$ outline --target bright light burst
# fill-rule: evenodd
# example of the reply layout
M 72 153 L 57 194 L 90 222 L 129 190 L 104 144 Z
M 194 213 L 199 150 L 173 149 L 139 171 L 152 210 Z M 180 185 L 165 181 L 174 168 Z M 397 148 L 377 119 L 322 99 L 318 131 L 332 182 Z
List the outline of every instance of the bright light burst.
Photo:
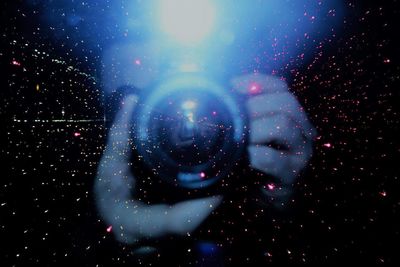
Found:
M 215 8 L 209 0 L 160 0 L 159 12 L 161 30 L 182 44 L 190 45 L 199 43 L 201 41 L 211 32 L 215 21 Z

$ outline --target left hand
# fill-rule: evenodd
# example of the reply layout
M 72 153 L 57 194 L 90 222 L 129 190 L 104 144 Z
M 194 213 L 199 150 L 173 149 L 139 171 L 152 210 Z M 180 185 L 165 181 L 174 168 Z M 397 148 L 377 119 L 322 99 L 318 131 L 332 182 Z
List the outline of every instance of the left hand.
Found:
M 289 198 L 293 189 L 294 183 L 299 173 L 307 164 L 312 154 L 313 140 L 316 135 L 316 131 L 309 121 L 302 107 L 293 94 L 291 94 L 286 83 L 278 78 L 262 74 L 249 74 L 234 78 L 231 82 L 234 89 L 241 93 L 249 95 L 246 106 L 250 121 L 248 153 L 251 167 L 263 173 L 273 177 L 275 180 L 260 186 L 262 193 L 268 197 L 276 207 L 282 207 Z

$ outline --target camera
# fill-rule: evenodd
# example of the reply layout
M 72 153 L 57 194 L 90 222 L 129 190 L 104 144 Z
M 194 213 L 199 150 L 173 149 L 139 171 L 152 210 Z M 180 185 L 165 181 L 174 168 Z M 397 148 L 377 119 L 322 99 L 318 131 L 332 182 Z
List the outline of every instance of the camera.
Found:
M 228 174 L 243 154 L 247 138 L 246 115 L 239 96 L 211 79 L 196 73 L 183 73 L 168 78 L 164 80 L 147 94 L 142 95 L 132 122 L 132 133 L 137 156 L 141 161 L 152 177 L 159 178 L 164 182 L 175 187 L 186 190 L 197 189 L 206 189 L 216 184 Z

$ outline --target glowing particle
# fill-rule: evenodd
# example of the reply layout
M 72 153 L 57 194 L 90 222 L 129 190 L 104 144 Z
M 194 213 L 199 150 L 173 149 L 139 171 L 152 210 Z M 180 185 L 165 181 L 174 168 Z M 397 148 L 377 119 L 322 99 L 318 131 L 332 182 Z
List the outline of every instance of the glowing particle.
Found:
M 79 137 L 81 135 L 80 132 L 75 132 L 74 135 L 75 137 Z
M 260 84 L 253 82 L 255 83 L 251 83 L 248 88 L 249 93 L 252 94 L 257 94 L 261 93 L 261 89 L 262 89 L 260 85 Z
M 15 60 L 14 59 L 11 63 L 13 64 L 11 65 L 20 66 L 21 66 L 21 63 Z
M 206 176 L 207 175 L 203 172 L 201 172 L 200 175 L 201 178 L 205 178 Z
M 386 64 L 388 64 L 392 61 L 388 58 L 386 58 L 386 60 L 385 58 L 383 62 Z
M 136 65 L 141 65 L 141 60 L 139 59 L 135 59 L 135 61 L 134 61 Z
M 108 227 L 107 228 L 106 230 L 109 234 L 112 230 L 112 226 L 111 225 Z
M 331 148 L 332 147 L 331 143 L 326 143 L 322 145 L 327 148 Z
M 267 183 L 267 188 L 270 190 L 274 190 L 276 186 L 274 185 L 276 184 L 270 183 L 268 185 Z
M 218 114 L 216 113 L 218 112 L 214 111 L 213 110 L 212 115 L 216 116 Z
M 39 91 L 40 89 L 40 85 L 38 84 L 37 83 L 35 89 L 36 87 L 36 91 Z
M 386 191 L 382 191 L 378 193 L 383 197 L 386 197 L 387 195 Z

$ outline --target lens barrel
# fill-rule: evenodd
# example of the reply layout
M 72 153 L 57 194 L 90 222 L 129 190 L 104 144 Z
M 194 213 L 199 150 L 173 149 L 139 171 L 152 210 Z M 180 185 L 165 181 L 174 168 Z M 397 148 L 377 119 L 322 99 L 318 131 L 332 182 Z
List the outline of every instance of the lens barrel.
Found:
M 133 124 L 137 153 L 142 157 L 145 164 L 151 171 L 153 175 L 158 176 L 165 181 L 176 186 L 191 189 L 207 188 L 225 176 L 242 154 L 246 138 L 244 112 L 232 93 L 217 84 L 202 77 L 194 76 L 183 76 L 164 82 L 149 94 L 140 105 Z

